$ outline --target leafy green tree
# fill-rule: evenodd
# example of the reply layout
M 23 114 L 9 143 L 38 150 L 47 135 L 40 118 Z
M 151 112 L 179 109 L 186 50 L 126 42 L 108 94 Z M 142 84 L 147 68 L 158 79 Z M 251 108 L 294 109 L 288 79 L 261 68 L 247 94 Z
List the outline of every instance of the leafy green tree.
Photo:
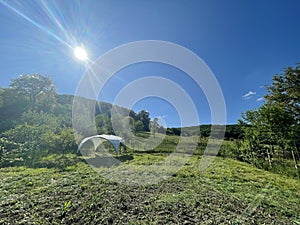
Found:
M 139 120 L 135 122 L 134 125 L 134 132 L 137 133 L 143 131 L 144 131 L 144 127 L 143 123 Z
M 125 129 L 129 131 L 131 132 L 129 133 L 135 133 L 135 123 L 134 119 L 130 116 L 127 116 L 123 118 L 123 120 L 124 126 L 123 124 L 124 129 Z
M 144 131 L 150 131 L 150 120 L 149 115 L 150 115 L 148 111 L 144 110 L 141 110 L 137 115 L 138 120 L 142 122 L 144 129 Z
M 0 93 L 0 97 L 2 100 L 2 106 L 0 106 L 0 132 L 4 132 L 6 130 L 13 128 L 18 122 L 19 117 L 26 111 L 29 109 L 27 102 L 25 100 L 24 96 L 19 96 L 14 90 L 10 89 L 2 89 L 4 90 Z
M 28 151 L 28 149 L 22 144 L 11 141 L 4 137 L 0 138 L 0 167 L 15 166 L 20 166 L 25 164 L 24 160 Z
M 259 159 L 267 158 L 271 168 L 272 166 L 272 158 L 276 157 L 279 159 L 287 157 L 289 158 L 293 158 L 296 170 L 298 168 L 297 163 L 296 155 L 299 155 L 299 150 L 300 142 L 299 138 L 300 134 L 299 130 L 300 122 L 300 64 L 297 64 L 295 68 L 290 67 L 286 69 L 283 74 L 274 76 L 272 85 L 267 87 L 268 94 L 265 96 L 266 102 L 259 109 L 246 111 L 243 115 L 243 121 L 242 121 L 245 138 L 249 143 L 250 147 Z
M 295 123 L 289 127 L 289 139 L 285 139 L 285 144 L 290 150 L 295 162 L 295 167 L 297 167 L 296 162 L 296 158 L 294 155 L 294 149 L 299 157 L 300 141 L 300 62 L 294 67 L 289 67 L 285 69 L 283 74 L 275 75 L 271 86 L 267 86 L 268 93 L 265 97 L 267 100 L 269 102 L 278 104 L 288 111 L 293 118 Z
M 56 93 L 55 87 L 51 79 L 47 77 L 37 74 L 31 75 L 22 75 L 18 78 L 14 79 L 10 85 L 10 87 L 14 90 L 20 95 L 26 97 L 30 105 L 30 110 L 44 111 L 44 112 L 52 110 L 54 106 Z
M 155 138 L 155 135 L 158 131 L 160 126 L 158 122 L 158 118 L 154 118 L 152 122 L 151 120 L 151 132 Z
M 60 128 L 61 121 L 56 117 L 52 114 L 42 112 L 30 111 L 24 113 L 21 118 L 19 124 L 13 128 L 4 132 L 3 136 L 12 142 L 24 145 L 26 149 L 29 149 L 26 160 L 30 165 L 34 160 L 39 158 L 43 155 L 48 154 L 49 147 L 46 149 L 43 137 L 47 134 L 49 136 L 58 132 L 59 132 Z
M 271 86 L 267 86 L 268 93 L 265 97 L 268 101 L 274 103 L 278 104 L 287 110 L 296 118 L 299 124 L 300 120 L 300 62 L 294 68 L 290 67 L 286 68 L 283 74 L 276 75 L 273 77 L 273 81 Z
M 242 127 L 237 124 L 233 124 L 235 125 L 226 125 L 226 127 L 225 138 L 228 139 L 232 138 L 235 139 L 241 139 L 243 136 Z
M 124 139 L 127 142 L 129 142 L 133 137 L 134 132 L 135 134 L 135 122 L 133 118 L 129 116 L 127 116 L 122 119 L 122 130 L 120 134 Z
M 100 134 L 113 134 L 113 130 L 111 120 L 108 115 L 104 114 L 98 114 L 95 118 L 96 128 L 97 126 L 97 132 Z
M 292 138 L 291 135 L 291 129 L 295 123 L 294 117 L 285 109 L 280 106 L 281 105 L 268 103 L 264 105 L 257 110 L 250 110 L 243 114 L 243 118 L 246 124 L 250 126 L 244 126 L 245 137 L 250 143 L 251 148 L 252 148 L 259 158 L 267 158 L 269 163 L 270 167 L 272 167 L 272 159 L 276 153 L 274 147 L 278 146 L 285 149 L 284 143 Z
M 63 156 L 67 153 L 76 153 L 77 147 L 75 136 L 74 132 L 72 128 L 68 128 L 64 127 L 66 128 L 62 128 L 57 132 L 56 133 L 49 131 L 43 134 L 41 138 L 42 148 L 47 149 L 48 149 L 47 153 L 51 153 L 62 154 Z
M 132 110 L 129 111 L 129 115 L 135 122 L 137 119 L 137 114 Z

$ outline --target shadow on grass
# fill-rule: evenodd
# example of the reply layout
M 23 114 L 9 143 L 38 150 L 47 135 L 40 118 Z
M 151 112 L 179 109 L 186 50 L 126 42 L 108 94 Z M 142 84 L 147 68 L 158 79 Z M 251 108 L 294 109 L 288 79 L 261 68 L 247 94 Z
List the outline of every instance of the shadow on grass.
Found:
M 25 162 L 25 166 L 29 168 L 56 168 L 60 170 L 65 170 L 68 166 L 72 166 L 75 165 L 80 162 L 85 162 L 85 160 L 77 156 L 72 154 L 72 157 L 68 156 L 61 155 L 57 154 L 58 155 L 52 154 L 54 155 L 48 155 L 51 157 L 41 158 L 37 158 L 29 160 Z
M 106 167 L 108 168 L 114 166 L 118 166 L 123 162 L 129 161 L 134 159 L 132 155 L 125 155 L 113 157 L 109 156 L 102 156 L 96 155 L 95 157 L 91 158 L 87 158 L 86 157 L 85 162 L 88 163 L 88 164 L 98 168 L 101 167 Z
M 107 156 L 95 155 L 95 157 L 87 158 L 83 158 L 79 156 L 72 155 L 72 157 L 65 156 L 59 155 L 52 156 L 54 157 L 50 157 L 42 159 L 36 159 L 26 163 L 25 166 L 29 168 L 56 168 L 63 171 L 64 170 L 69 166 L 71 166 L 75 165 L 80 162 L 82 162 L 98 168 L 100 167 L 104 167 L 108 168 L 114 166 L 118 166 L 122 163 L 128 161 L 133 160 L 134 157 L 131 155 L 124 155 L 112 157 L 113 156 Z

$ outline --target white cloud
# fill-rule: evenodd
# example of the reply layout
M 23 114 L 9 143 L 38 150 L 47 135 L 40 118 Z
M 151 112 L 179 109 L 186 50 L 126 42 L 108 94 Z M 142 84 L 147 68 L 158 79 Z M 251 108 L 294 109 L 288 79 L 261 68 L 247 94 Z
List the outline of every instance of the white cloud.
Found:
M 261 97 L 256 100 L 258 101 L 263 101 L 264 99 L 264 97 Z
M 250 91 L 241 97 L 245 100 L 246 100 L 250 99 L 257 94 L 255 93 L 257 92 Z

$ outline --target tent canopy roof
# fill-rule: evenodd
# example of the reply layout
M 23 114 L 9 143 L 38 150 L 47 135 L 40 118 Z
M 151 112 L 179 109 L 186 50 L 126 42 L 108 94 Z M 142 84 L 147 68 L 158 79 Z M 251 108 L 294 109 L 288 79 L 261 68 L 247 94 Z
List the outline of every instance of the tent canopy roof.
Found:
M 81 142 L 78 147 L 78 149 L 79 151 L 83 144 L 90 140 L 93 142 L 95 150 L 101 143 L 101 139 L 104 139 L 110 142 L 113 146 L 115 150 L 116 154 L 118 154 L 120 146 L 120 143 L 124 141 L 123 140 L 121 137 L 113 135 L 102 134 L 100 135 L 96 135 L 84 138 Z

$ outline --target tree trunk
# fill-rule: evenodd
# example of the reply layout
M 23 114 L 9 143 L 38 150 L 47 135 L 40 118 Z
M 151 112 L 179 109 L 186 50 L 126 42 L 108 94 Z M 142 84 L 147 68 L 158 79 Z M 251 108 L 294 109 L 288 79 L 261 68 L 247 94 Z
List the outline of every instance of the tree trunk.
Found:
M 300 160 L 299 151 L 298 147 L 297 146 L 296 141 L 294 141 L 294 145 L 296 150 L 297 160 Z
M 293 148 L 291 151 L 294 163 L 295 169 L 298 170 L 298 167 L 296 159 L 294 153 Z
M 256 162 L 255 157 L 253 152 L 253 148 L 251 144 L 252 143 L 249 144 L 250 148 L 250 154 L 252 159 L 252 163 L 256 166 Z
M 272 164 L 269 150 L 270 149 L 266 148 L 267 152 L 268 159 L 270 170 L 272 168 Z M 270 148 L 272 148 L 271 145 Z

